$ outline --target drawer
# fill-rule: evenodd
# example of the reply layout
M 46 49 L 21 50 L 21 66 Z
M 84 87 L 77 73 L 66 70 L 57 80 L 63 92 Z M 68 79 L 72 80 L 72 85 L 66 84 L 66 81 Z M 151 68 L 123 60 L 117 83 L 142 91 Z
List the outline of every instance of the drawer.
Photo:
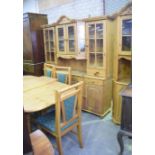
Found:
M 91 78 L 85 78 L 85 84 L 89 84 L 98 85 L 103 85 L 104 84 L 104 80 Z
M 80 81 L 84 81 L 84 78 L 79 76 L 72 75 L 72 84 L 74 84 Z
M 91 68 L 87 68 L 87 74 L 91 76 L 101 77 L 105 77 L 105 69 L 101 68 L 103 69 Z

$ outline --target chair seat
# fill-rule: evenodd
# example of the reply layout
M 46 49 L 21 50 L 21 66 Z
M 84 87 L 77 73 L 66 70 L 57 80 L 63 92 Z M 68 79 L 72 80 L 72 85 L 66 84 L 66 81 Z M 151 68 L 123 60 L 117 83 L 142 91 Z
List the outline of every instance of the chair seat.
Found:
M 51 112 L 45 113 L 45 114 L 40 116 L 36 119 L 36 123 L 37 123 L 45 128 L 46 128 L 51 131 L 54 132 L 56 131 L 55 126 L 55 112 L 53 111 Z M 75 119 L 75 120 L 69 123 L 65 126 L 62 128 L 60 129 L 63 131 L 74 124 L 75 123 L 77 123 L 78 119 Z

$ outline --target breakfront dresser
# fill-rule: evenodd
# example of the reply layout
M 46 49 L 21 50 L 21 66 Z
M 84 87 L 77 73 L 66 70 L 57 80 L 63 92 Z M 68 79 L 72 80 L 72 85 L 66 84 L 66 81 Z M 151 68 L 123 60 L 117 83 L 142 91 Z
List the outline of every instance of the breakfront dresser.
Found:
M 42 30 L 40 26 L 48 23 L 47 19 L 47 15 L 43 14 L 29 13 L 24 13 L 23 16 L 23 70 L 24 74 L 29 74 L 38 76 L 43 75 L 43 71 L 44 55 L 44 50 L 43 37 Z
M 42 26 L 44 35 L 45 59 L 46 63 L 55 64 L 61 66 L 70 66 L 72 69 L 72 84 L 80 81 L 84 81 L 83 96 L 83 102 L 82 109 L 84 110 L 102 117 L 107 113 L 108 113 L 111 107 L 112 91 L 112 39 L 113 27 L 112 20 L 109 18 L 104 16 L 100 17 L 96 17 L 83 19 L 79 20 L 71 19 L 65 16 L 61 16 L 56 22 L 51 24 L 47 24 Z
M 114 31 L 114 42 L 113 40 L 114 46 L 114 54 L 113 65 L 114 63 L 113 72 L 113 110 L 112 114 L 113 118 L 113 122 L 117 124 L 120 124 L 121 120 L 121 115 L 122 99 L 120 95 L 120 91 L 130 83 L 132 78 L 132 3 L 130 3 L 118 13 L 115 15 L 114 26 L 115 27 Z

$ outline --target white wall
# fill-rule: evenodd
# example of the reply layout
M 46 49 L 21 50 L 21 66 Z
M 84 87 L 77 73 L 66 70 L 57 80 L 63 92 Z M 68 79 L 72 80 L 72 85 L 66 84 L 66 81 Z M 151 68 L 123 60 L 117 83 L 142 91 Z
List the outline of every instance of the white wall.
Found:
M 103 15 L 103 0 L 73 0 L 69 2 L 71 3 L 65 3 L 67 4 L 60 5 L 50 8 L 43 8 L 39 3 L 39 9 L 40 13 L 48 14 L 48 19 L 49 23 L 51 23 L 57 21 L 60 16 L 65 15 L 69 17 L 70 18 L 76 19 L 85 18 L 91 16 L 96 16 Z
M 23 11 L 24 12 L 33 12 L 47 14 L 48 16 L 48 23 L 52 23 L 57 21 L 60 16 L 65 15 L 73 19 L 79 19 L 96 16 L 102 16 L 104 13 L 103 0 L 24 0 Z M 105 0 L 105 11 L 106 15 L 110 15 L 118 11 L 127 4 L 127 3 L 132 0 Z
M 24 13 L 28 12 L 39 13 L 38 2 L 38 0 L 23 0 L 23 13 Z

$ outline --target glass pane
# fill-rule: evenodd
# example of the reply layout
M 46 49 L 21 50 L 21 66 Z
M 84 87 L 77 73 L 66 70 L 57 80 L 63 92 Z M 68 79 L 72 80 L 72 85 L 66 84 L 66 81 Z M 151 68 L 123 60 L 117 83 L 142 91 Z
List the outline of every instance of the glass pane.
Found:
M 47 52 L 46 55 L 46 61 L 50 61 L 50 52 Z
M 131 41 L 131 36 L 123 36 L 122 39 L 122 51 L 131 51 L 132 49 L 131 45 L 132 39 Z
M 68 29 L 68 36 L 70 40 L 74 40 L 74 27 L 73 26 L 69 26 Z
M 71 52 L 75 52 L 75 49 L 74 40 L 69 40 L 69 51 Z
M 50 49 L 53 48 L 54 48 L 54 44 L 52 40 L 50 43 Z
M 97 54 L 96 56 L 96 60 L 97 66 L 102 67 L 103 65 L 103 54 Z
M 103 50 L 103 39 L 97 39 L 96 42 L 96 52 L 101 52 L 102 54 Z
M 94 39 L 95 37 L 95 26 L 96 25 L 92 24 L 88 26 L 89 32 L 89 37 L 90 39 Z
M 47 42 L 48 39 L 48 31 L 46 29 L 45 34 L 45 38 Z
M 58 28 L 58 38 L 59 40 L 63 40 L 64 38 L 64 33 L 63 28 Z
M 85 50 L 85 40 L 79 40 L 79 47 L 81 52 L 84 52 Z
M 51 52 L 51 61 L 54 61 L 54 54 L 55 53 Z
M 59 51 L 64 51 L 64 41 L 59 41 Z
M 50 40 L 53 41 L 53 30 L 50 30 L 49 32 Z
M 52 48 L 51 47 L 50 52 L 54 52 L 54 49 Z
M 46 42 L 46 43 L 45 47 L 46 45 L 45 49 L 46 47 L 46 52 L 49 52 L 49 42 Z
M 94 64 L 95 66 L 95 54 L 91 53 L 89 55 L 89 65 L 93 66 Z
M 125 35 L 131 35 L 132 31 L 132 20 L 130 19 L 126 19 L 128 20 L 123 20 L 122 23 L 122 34 Z
M 98 38 L 102 39 L 103 37 L 103 24 L 102 23 L 100 24 L 96 24 L 96 38 Z
M 95 52 L 95 40 L 94 39 L 90 39 L 89 42 L 89 51 L 91 52 Z

